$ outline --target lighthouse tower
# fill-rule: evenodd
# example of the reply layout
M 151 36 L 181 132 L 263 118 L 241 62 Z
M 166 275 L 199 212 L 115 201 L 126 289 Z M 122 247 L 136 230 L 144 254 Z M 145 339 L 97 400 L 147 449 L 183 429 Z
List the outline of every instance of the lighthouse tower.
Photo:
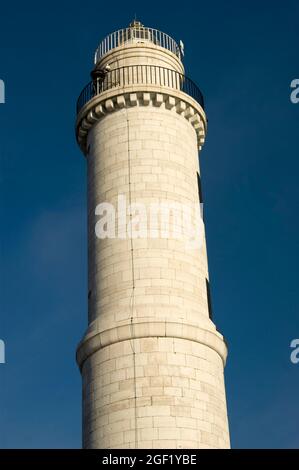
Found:
M 77 349 L 77 360 L 83 379 L 83 448 L 226 448 L 230 446 L 224 380 L 224 368 L 227 350 L 223 337 L 217 330 L 212 318 L 206 248 L 203 220 L 196 224 L 202 199 L 198 153 L 204 142 L 207 124 L 202 95 L 197 87 L 185 74 L 183 63 L 183 44 L 178 45 L 169 35 L 134 21 L 129 27 L 110 34 L 100 44 L 96 52 L 91 82 L 83 89 L 77 104 L 76 137 L 86 158 L 88 174 L 88 327 Z

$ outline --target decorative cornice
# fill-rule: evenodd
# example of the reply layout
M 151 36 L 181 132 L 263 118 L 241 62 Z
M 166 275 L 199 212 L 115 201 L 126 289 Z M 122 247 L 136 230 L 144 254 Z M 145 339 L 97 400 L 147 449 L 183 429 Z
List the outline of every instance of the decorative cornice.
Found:
M 181 323 L 165 321 L 155 322 L 130 323 L 102 331 L 98 331 L 97 328 L 87 333 L 78 346 L 77 351 L 76 358 L 78 365 L 81 371 L 86 359 L 99 350 L 110 345 L 123 341 L 153 337 L 174 338 L 192 341 L 199 343 L 208 347 L 215 351 L 221 358 L 225 367 L 227 355 L 227 347 L 223 337 L 217 330 L 213 331 L 202 328 L 198 326 Z
M 202 108 L 195 100 L 185 93 L 171 88 L 159 87 L 144 85 L 137 85 L 116 90 L 109 90 L 91 99 L 80 111 L 77 117 L 76 126 L 76 133 L 78 144 L 86 156 L 87 150 L 87 139 L 88 133 L 92 126 L 106 115 L 124 108 L 130 108 L 136 106 L 149 106 L 162 107 L 170 111 L 175 112 L 187 120 L 192 126 L 196 133 L 199 151 L 201 149 L 205 140 L 207 125 L 206 117 Z

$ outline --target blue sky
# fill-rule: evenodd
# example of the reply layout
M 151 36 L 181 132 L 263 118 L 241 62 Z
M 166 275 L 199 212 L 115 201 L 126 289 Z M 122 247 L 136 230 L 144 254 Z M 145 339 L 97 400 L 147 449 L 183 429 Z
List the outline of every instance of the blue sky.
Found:
M 201 158 L 202 177 L 214 318 L 219 329 L 226 337 L 230 348 L 226 377 L 232 444 L 234 448 L 275 447 L 299 448 L 298 409 L 299 366 L 290 362 L 290 341 L 299 337 L 298 256 L 298 208 L 299 204 L 298 173 L 299 169 L 298 144 L 299 106 L 290 102 L 290 82 L 299 76 L 298 49 L 299 32 L 298 28 L 299 6 L 295 0 L 281 2 L 249 0 L 183 3 L 152 1 L 148 7 L 140 2 L 61 2 L 5 2 L 1 7 L 0 52 L 0 77 L 6 84 L 6 103 L 0 106 L 0 206 L 1 212 L 0 337 L 6 341 L 7 364 L 0 366 L 0 448 L 75 448 L 81 445 L 81 407 L 80 376 L 75 361 L 75 348 L 86 326 L 86 173 L 85 162 L 74 139 L 75 103 L 81 90 L 89 80 L 94 51 L 100 39 L 110 32 L 127 26 L 135 14 L 146 25 L 159 29 L 185 42 L 185 73 L 200 86 L 204 94 L 209 122 L 208 136 Z

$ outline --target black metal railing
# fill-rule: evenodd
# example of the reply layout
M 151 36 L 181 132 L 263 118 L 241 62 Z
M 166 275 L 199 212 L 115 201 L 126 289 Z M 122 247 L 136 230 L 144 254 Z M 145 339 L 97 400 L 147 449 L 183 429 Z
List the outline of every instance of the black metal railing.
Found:
M 132 85 L 153 85 L 162 87 L 166 87 L 181 91 L 189 95 L 204 108 L 204 102 L 202 93 L 194 82 L 182 74 L 177 71 L 158 66 L 150 65 L 133 65 L 119 68 L 106 72 L 104 76 L 89 83 L 82 91 L 77 102 L 77 112 L 78 114 L 82 107 L 94 97 L 108 90 L 115 88 L 121 88 Z

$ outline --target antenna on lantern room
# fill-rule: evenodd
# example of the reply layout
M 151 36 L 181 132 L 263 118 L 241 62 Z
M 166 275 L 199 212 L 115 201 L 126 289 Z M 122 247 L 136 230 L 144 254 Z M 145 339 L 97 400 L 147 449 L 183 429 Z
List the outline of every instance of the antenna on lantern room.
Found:
M 180 51 L 183 57 L 184 57 L 184 44 L 182 40 L 181 41 L 180 39 L 179 44 Z

